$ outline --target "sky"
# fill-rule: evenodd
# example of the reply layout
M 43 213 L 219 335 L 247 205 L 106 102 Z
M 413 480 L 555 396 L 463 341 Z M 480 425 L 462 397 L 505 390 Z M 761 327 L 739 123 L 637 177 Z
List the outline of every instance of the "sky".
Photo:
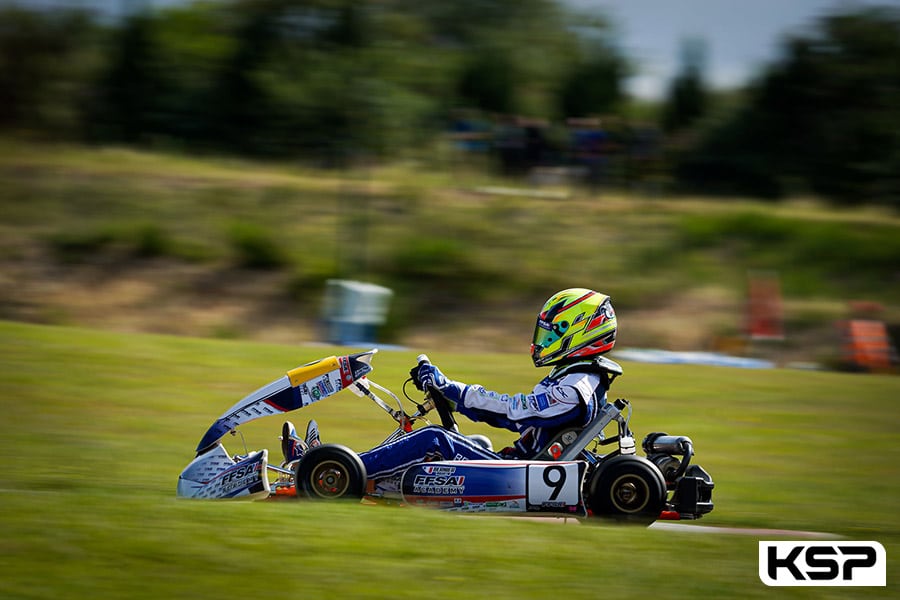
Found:
M 682 41 L 691 38 L 703 39 L 706 51 L 705 82 L 716 88 L 737 87 L 753 79 L 764 67 L 780 57 L 780 42 L 787 33 L 806 31 L 821 15 L 834 13 L 836 8 L 880 5 L 900 7 L 900 0 L 575 0 L 565 0 L 572 6 L 592 13 L 599 10 L 611 18 L 616 26 L 622 48 L 635 65 L 638 72 L 627 84 L 632 94 L 645 98 L 660 98 L 665 94 L 669 81 L 678 72 L 680 65 L 679 55 Z
M 600 12 L 612 19 L 616 27 L 621 48 L 636 67 L 636 74 L 627 83 L 628 92 L 643 98 L 660 98 L 664 96 L 669 83 L 680 67 L 679 53 L 682 41 L 691 38 L 702 40 L 706 51 L 705 82 L 715 88 L 737 87 L 753 79 L 765 65 L 779 58 L 780 42 L 786 34 L 800 32 L 814 24 L 817 18 L 840 7 L 855 7 L 876 5 L 900 7 L 900 0 L 560 0 L 576 9 L 590 13 Z M 68 6 L 102 6 L 117 13 L 125 6 L 142 4 L 156 6 L 178 3 L 186 0 L 15 0 L 24 4 Z

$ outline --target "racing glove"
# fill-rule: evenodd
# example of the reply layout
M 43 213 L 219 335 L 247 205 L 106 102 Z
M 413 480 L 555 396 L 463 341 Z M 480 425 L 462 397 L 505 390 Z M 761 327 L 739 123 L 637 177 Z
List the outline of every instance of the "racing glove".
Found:
M 430 389 L 435 389 L 444 396 L 447 400 L 451 410 L 455 410 L 458 403 L 461 403 L 466 387 L 464 384 L 447 379 L 437 367 L 429 363 L 424 363 L 415 367 L 410 371 L 410 375 L 416 388 L 422 391 L 426 391 Z

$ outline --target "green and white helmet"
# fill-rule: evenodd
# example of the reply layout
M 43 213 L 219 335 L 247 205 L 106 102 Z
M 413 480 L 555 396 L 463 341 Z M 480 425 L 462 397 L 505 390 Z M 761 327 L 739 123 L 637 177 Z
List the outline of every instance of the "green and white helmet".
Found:
M 544 304 L 538 317 L 532 341 L 531 352 L 534 364 L 538 367 L 560 364 L 603 354 L 611 350 L 614 346 L 617 330 L 617 320 L 609 296 L 584 288 L 571 288 L 556 293 Z

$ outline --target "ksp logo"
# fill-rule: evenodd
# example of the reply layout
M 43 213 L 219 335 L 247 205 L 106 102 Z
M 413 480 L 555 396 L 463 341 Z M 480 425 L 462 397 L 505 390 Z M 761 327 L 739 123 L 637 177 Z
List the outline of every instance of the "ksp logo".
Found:
M 886 551 L 880 543 L 872 541 L 821 542 L 773 541 L 759 541 L 759 577 L 767 586 L 886 586 Z

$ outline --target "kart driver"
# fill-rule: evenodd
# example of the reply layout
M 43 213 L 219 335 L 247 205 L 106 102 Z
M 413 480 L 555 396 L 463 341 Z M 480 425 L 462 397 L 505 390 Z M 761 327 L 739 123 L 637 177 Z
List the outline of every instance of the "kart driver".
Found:
M 536 367 L 553 366 L 553 370 L 528 393 L 509 395 L 486 390 L 483 386 L 450 380 L 435 365 L 425 362 L 410 370 L 412 380 L 418 389 L 439 393 L 446 399 L 450 409 L 475 421 L 517 432 L 521 435 L 512 445 L 495 454 L 488 445 L 438 426 L 430 426 L 419 429 L 388 444 L 360 454 L 369 478 L 379 482 L 375 491 L 384 493 L 397 492 L 400 474 L 412 464 L 434 460 L 465 460 L 530 459 L 539 454 L 561 429 L 584 426 L 594 419 L 605 402 L 607 390 L 613 379 L 623 371 L 618 364 L 602 356 L 613 348 L 617 331 L 617 321 L 609 296 L 585 288 L 572 288 L 558 292 L 549 298 L 538 315 L 531 347 L 532 358 Z

